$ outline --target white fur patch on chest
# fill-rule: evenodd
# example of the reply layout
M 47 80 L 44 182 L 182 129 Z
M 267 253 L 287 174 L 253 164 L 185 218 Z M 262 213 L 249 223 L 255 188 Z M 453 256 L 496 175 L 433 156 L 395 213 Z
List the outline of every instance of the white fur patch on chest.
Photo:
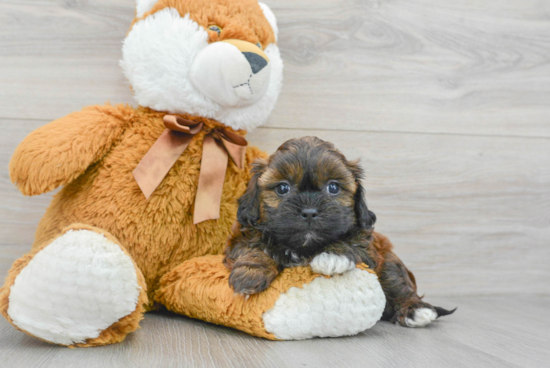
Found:
M 98 337 L 101 332 L 136 309 L 140 289 L 134 264 L 118 245 L 108 240 L 105 236 L 89 230 L 71 230 L 58 238 L 35 256 L 16 278 L 10 290 L 8 314 L 15 325 L 35 336 L 53 343 L 68 345 L 84 342 L 89 339 Z
M 336 275 L 329 278 L 319 277 L 301 288 L 295 287 L 291 288 L 285 293 L 281 294 L 272 309 L 264 313 L 263 318 L 265 330 L 282 340 L 298 340 L 316 337 L 333 337 L 354 335 L 372 327 L 381 317 L 385 307 L 386 298 L 376 275 L 359 269 L 355 269 L 340 275 Z

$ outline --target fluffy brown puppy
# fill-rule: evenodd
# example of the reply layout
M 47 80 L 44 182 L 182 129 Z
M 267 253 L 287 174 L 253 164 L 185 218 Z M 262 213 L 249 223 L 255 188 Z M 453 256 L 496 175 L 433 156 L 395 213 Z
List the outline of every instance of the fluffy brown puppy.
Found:
M 238 294 L 254 294 L 265 290 L 284 268 L 310 265 L 315 272 L 326 274 L 342 273 L 352 269 L 359 263 L 364 263 L 376 271 L 386 296 L 386 308 L 382 318 L 409 327 L 424 326 L 440 316 L 454 312 L 423 302 L 417 294 L 414 276 L 393 252 L 391 243 L 381 235 L 373 232 L 376 215 L 368 210 L 361 181 L 363 172 L 357 161 L 349 162 L 332 144 L 313 137 L 288 140 L 266 161 L 261 159 L 255 163 L 247 191 L 239 200 L 238 219 L 241 226 L 230 241 L 225 253 L 224 264 L 232 271 L 228 282 Z

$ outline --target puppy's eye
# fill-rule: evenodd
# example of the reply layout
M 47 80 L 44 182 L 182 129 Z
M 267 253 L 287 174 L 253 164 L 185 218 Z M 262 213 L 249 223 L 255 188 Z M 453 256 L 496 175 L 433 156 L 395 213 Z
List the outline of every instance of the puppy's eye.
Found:
M 336 195 L 339 194 L 340 190 L 340 185 L 337 183 L 333 182 L 327 185 L 327 192 L 332 195 Z
M 222 29 L 222 28 L 216 25 L 210 25 L 208 28 L 208 29 L 217 33 L 219 37 L 220 33 L 221 35 Z
M 289 184 L 285 183 L 278 184 L 276 188 L 275 186 L 275 191 L 278 195 L 283 196 L 287 195 L 290 191 L 290 187 Z

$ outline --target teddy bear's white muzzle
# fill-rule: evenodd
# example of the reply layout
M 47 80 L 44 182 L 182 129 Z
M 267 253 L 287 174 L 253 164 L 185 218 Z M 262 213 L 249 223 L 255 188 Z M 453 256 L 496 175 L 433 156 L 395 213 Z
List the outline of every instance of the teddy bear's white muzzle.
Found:
M 224 42 L 216 42 L 209 45 L 199 52 L 193 60 L 189 73 L 189 79 L 196 89 L 215 102 L 224 107 L 244 107 L 253 105 L 264 96 L 269 86 L 271 66 L 267 57 L 260 48 L 250 43 L 236 40 L 231 40 Z

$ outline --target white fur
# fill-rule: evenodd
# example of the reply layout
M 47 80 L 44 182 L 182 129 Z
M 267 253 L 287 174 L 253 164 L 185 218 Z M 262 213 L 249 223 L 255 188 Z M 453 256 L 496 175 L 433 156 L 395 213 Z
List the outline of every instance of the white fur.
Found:
M 275 35 L 276 40 L 278 40 L 278 28 L 276 16 L 274 14 L 267 4 L 260 2 L 259 4 L 262 9 L 264 13 L 264 15 L 270 24 L 272 28 Z
M 141 18 L 146 12 L 150 11 L 153 7 L 158 1 L 159 0 L 137 0 L 136 3 L 136 14 L 137 18 Z
M 420 308 L 415 310 L 414 317 L 405 319 L 405 324 L 409 327 L 423 327 L 427 325 L 433 321 L 437 318 L 437 313 L 429 308 Z
M 316 337 L 334 337 L 355 335 L 371 327 L 381 318 L 385 305 L 385 296 L 376 275 L 359 269 L 327 278 L 321 276 L 301 288 L 295 287 L 291 288 L 285 293 L 281 294 L 272 309 L 264 313 L 263 318 L 265 329 L 281 340 L 298 340 Z
M 137 282 L 136 270 L 129 256 L 124 253 L 118 245 L 111 242 L 104 236 L 95 232 L 86 230 L 73 230 L 62 235 L 35 256 L 16 278 L 10 290 L 8 314 L 15 325 L 33 335 L 50 342 L 65 345 L 84 342 L 88 339 L 98 337 L 101 332 L 136 309 L 140 288 Z
M 166 8 L 137 22 L 129 33 L 123 45 L 123 57 L 120 64 L 134 91 L 137 102 L 141 105 L 160 111 L 166 111 L 172 113 L 187 113 L 214 119 L 235 129 L 251 129 L 265 123 L 275 104 L 282 87 L 283 62 L 276 44 L 268 45 L 264 51 L 270 60 L 270 73 L 269 84 L 264 96 L 253 105 L 244 107 L 223 107 L 196 89 L 190 81 L 189 74 L 192 63 L 199 52 L 209 45 L 207 31 L 187 16 L 181 17 L 174 8 Z
M 343 256 L 326 253 L 322 253 L 313 258 L 310 264 L 311 267 L 314 272 L 326 275 L 342 274 L 343 273 L 355 269 L 356 263 Z
M 260 71 L 254 74 L 250 65 L 242 52 L 235 46 L 225 42 L 216 42 L 207 46 L 196 55 L 192 63 L 189 74 L 189 78 L 196 89 L 223 107 L 246 107 L 257 103 L 265 94 L 269 85 L 271 65 L 269 63 Z

